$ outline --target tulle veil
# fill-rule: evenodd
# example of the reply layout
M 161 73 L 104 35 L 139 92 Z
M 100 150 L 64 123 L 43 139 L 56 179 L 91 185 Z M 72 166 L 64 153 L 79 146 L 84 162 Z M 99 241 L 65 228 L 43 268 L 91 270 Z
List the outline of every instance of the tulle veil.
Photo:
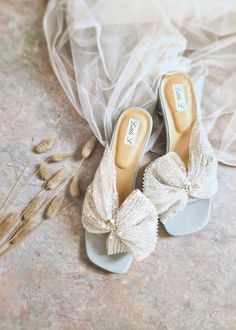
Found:
M 86 119 L 97 138 L 104 144 L 110 140 L 115 123 L 121 111 L 130 106 L 144 107 L 153 115 L 157 98 L 157 87 L 160 76 L 167 71 L 182 71 L 190 74 L 193 79 L 198 104 L 207 133 L 217 153 L 219 161 L 232 166 L 236 166 L 236 111 L 236 5 L 235 1 L 195 0 L 128 0 L 49 0 L 44 18 L 44 30 L 49 52 L 49 56 L 53 69 L 65 92 L 78 113 Z M 153 147 L 155 136 L 151 140 L 149 148 Z

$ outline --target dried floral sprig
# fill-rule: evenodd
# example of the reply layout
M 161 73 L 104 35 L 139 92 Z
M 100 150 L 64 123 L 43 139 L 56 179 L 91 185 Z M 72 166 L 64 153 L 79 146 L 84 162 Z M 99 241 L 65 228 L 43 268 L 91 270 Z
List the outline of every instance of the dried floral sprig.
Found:
M 96 137 L 94 136 L 95 135 L 91 136 L 85 144 L 83 148 L 82 149 L 81 154 L 81 158 L 84 159 L 88 158 L 91 154 L 94 149 L 95 146 L 97 141 Z
M 4 243 L 5 241 L 9 239 L 9 238 L 20 224 L 21 223 L 21 219 L 19 215 L 19 213 L 10 213 L 4 217 L 0 224 L 0 244 Z
M 27 227 L 39 210 L 45 200 L 45 197 L 41 194 L 46 190 L 44 189 L 40 191 L 28 205 L 25 210 L 21 213 L 19 213 L 19 215 L 16 221 L 21 220 L 19 225 L 10 237 L 10 240 L 14 239 L 15 237 L 23 231 L 25 227 Z M 0 250 L 2 246 L 2 244 L 1 243 L 0 246 Z
M 62 195 L 61 193 L 57 195 L 51 200 L 51 201 L 46 208 L 45 217 L 47 219 L 51 219 L 55 218 L 60 209 L 61 206 L 65 198 L 63 193 Z
M 46 138 L 39 143 L 39 144 L 34 147 L 34 151 L 39 154 L 44 153 L 50 150 L 52 147 L 54 143 L 54 139 L 50 137 L 49 137 L 47 138 Z
M 74 152 L 73 151 L 69 151 L 67 152 L 59 152 L 54 154 L 49 157 L 48 157 L 47 161 L 50 162 L 58 162 L 65 159 L 72 157 L 74 154 Z
M 42 161 L 39 166 L 39 175 L 42 180 L 47 180 L 49 179 L 49 175 L 47 166 L 47 162 L 46 161 Z
M 46 187 L 51 190 L 57 188 L 60 183 L 67 177 L 68 173 L 67 169 L 65 168 L 61 168 L 63 169 L 58 170 L 48 181 L 46 184 Z
M 20 216 L 19 215 L 18 213 L 11 213 L 4 217 L 4 215 L 1 220 L 0 227 L 0 241 L 2 238 L 14 224 L 16 219 Z
M 28 225 L 30 224 L 25 225 L 25 227 L 21 229 L 21 231 L 16 234 L 18 235 L 16 235 L 2 245 L 0 247 L 0 257 L 2 257 L 10 252 L 18 245 L 24 240 L 28 237 L 28 235 L 38 228 L 41 223 L 38 223 L 37 225 L 32 228 Z
M 79 182 L 79 174 L 76 174 L 72 179 L 70 183 L 69 189 L 71 197 L 74 198 L 79 198 L 81 194 L 80 195 Z
M 23 239 L 30 233 L 32 232 L 32 227 L 31 229 L 29 225 L 28 224 L 26 228 L 26 225 L 21 232 L 16 236 L 12 238 L 11 237 L 10 244 L 13 245 L 20 243 L 22 240 Z
M 26 223 L 30 221 L 36 214 L 39 210 L 41 206 L 45 200 L 45 196 L 40 192 L 29 204 L 25 211 L 23 213 L 23 219 Z

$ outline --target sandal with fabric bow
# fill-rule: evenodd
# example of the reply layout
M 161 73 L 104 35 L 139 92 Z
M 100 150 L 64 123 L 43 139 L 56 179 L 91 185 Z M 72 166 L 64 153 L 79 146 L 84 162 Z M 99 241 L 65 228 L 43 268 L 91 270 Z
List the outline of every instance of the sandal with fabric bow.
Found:
M 155 205 L 159 215 L 160 220 L 169 234 L 176 236 L 184 235 L 196 232 L 205 227 L 208 221 L 211 207 L 211 200 L 217 190 L 217 160 L 203 127 L 200 117 L 197 111 L 196 101 L 191 78 L 185 74 L 177 72 L 164 75 L 161 80 L 159 86 L 157 111 L 164 120 L 165 126 L 167 144 L 166 151 L 166 155 L 158 158 L 147 167 L 145 171 L 143 188 L 145 194 Z
M 152 128 L 152 119 L 148 112 L 140 108 L 135 108 L 126 109 L 120 116 L 114 132 L 112 141 L 110 145 L 106 147 L 102 160 L 97 170 L 93 181 L 88 187 L 83 205 L 82 222 L 85 229 L 85 241 L 88 258 L 95 264 L 100 267 L 111 272 L 118 273 L 123 273 L 127 271 L 131 264 L 133 259 L 139 261 L 152 253 L 155 247 L 157 238 L 157 213 L 155 207 L 143 193 L 139 189 L 134 190 L 135 181 L 139 163 L 145 151 L 146 146 L 148 142 Z

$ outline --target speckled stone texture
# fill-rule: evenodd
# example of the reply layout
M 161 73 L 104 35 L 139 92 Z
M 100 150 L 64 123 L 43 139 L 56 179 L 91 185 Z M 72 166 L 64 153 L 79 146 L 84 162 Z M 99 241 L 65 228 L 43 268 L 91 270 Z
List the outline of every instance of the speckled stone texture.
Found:
M 134 263 L 128 273 L 124 275 L 110 274 L 96 268 L 88 261 L 84 247 L 84 233 L 80 220 L 81 209 L 83 197 L 75 204 L 60 214 L 56 220 L 46 222 L 14 251 L 0 260 L 0 330 L 37 329 L 71 330 L 76 329 L 134 329 L 181 330 L 214 329 L 225 330 L 236 329 L 235 310 L 236 285 L 235 276 L 235 231 L 236 227 L 235 210 L 235 169 L 223 166 L 219 166 L 219 190 L 214 200 L 210 222 L 206 229 L 196 234 L 180 238 L 169 237 L 160 227 L 160 238 L 155 253 L 141 263 Z M 31 172 L 42 157 L 31 154 L 32 146 L 44 136 L 53 135 L 57 140 L 54 150 L 66 150 L 80 147 L 91 133 L 85 121 L 80 118 L 67 99 L 58 83 L 49 63 L 47 50 L 42 29 L 42 18 L 47 1 L 1 0 L 0 5 L 1 24 L 0 69 L 0 197 L 2 201 L 24 166 L 30 160 L 29 167 Z M 81 186 L 83 194 L 94 173 L 102 154 L 102 147 L 98 146 L 83 171 Z M 25 193 L 21 193 L 12 205 L 12 209 L 22 207 L 40 185 L 36 179 Z M 26 170 L 25 181 L 30 172 Z

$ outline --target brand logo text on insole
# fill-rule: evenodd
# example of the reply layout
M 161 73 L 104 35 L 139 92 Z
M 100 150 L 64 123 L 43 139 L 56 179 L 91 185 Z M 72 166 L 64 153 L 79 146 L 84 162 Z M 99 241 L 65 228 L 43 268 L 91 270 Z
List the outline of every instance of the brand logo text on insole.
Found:
M 185 93 L 184 86 L 183 84 L 174 84 L 172 88 L 173 88 L 173 92 L 175 101 L 176 109 L 177 112 L 183 112 L 187 111 L 187 105 Z
M 130 118 L 128 124 L 128 125 L 125 136 L 124 143 L 126 145 L 128 145 L 134 147 L 140 123 L 140 121 L 136 119 Z

